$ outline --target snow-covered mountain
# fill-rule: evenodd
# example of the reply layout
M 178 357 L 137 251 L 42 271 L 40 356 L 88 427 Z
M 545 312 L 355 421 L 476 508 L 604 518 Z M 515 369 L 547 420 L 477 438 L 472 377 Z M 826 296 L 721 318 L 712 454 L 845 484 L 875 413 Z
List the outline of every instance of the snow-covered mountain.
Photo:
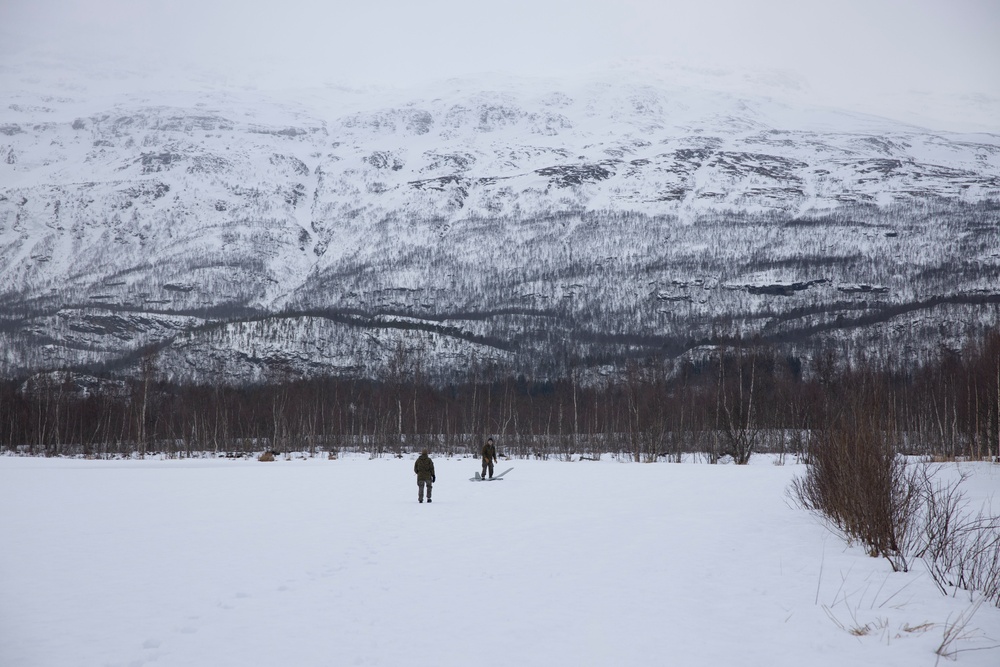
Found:
M 157 345 L 159 365 L 173 377 L 246 379 L 307 372 L 377 372 L 400 353 L 426 355 L 438 368 L 463 367 L 473 358 L 533 365 L 568 349 L 597 365 L 653 349 L 687 350 L 703 339 L 737 331 L 794 342 L 860 331 L 873 340 L 884 340 L 883 326 L 932 331 L 931 339 L 958 344 L 976 327 L 997 322 L 996 298 L 1000 293 L 1000 135 L 937 132 L 886 119 L 791 103 L 771 94 L 775 81 L 758 81 L 761 92 L 729 92 L 667 77 L 622 72 L 570 81 L 508 79 L 454 80 L 412 91 L 327 89 L 284 92 L 159 88 L 147 81 L 110 94 L 92 81 L 3 70 L 4 103 L 0 111 L 0 330 L 5 374 L 46 367 L 126 361 L 143 346 Z

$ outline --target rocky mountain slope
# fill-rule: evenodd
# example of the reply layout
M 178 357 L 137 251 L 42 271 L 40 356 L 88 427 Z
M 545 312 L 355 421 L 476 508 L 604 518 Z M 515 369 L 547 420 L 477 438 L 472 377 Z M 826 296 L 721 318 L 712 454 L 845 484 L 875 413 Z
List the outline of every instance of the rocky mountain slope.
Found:
M 890 120 L 783 102 L 772 96 L 725 92 L 639 75 L 565 81 L 457 80 L 419 91 L 310 90 L 283 93 L 155 88 L 108 95 L 85 81 L 60 81 L 8 69 L 2 73 L 6 98 L 0 116 L 0 371 L 5 375 L 66 366 L 135 367 L 137 351 L 156 348 L 158 368 L 175 379 L 237 381 L 330 372 L 375 375 L 407 356 L 444 375 L 483 362 L 535 373 L 560 373 L 570 357 L 593 369 L 652 353 L 682 354 L 726 335 L 755 334 L 805 353 L 836 340 L 868 349 L 903 337 L 915 356 L 942 343 L 954 346 L 996 321 L 1000 291 L 1000 135 L 935 132 Z

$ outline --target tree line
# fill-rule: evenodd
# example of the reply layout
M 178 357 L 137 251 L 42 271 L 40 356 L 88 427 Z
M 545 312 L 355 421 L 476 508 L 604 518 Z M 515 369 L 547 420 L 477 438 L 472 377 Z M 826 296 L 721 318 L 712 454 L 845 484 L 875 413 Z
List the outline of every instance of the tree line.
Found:
M 673 460 L 692 455 L 713 463 L 723 459 L 745 464 L 755 452 L 808 455 L 810 435 L 835 421 L 839 410 L 864 387 L 880 404 L 871 406 L 889 421 L 904 453 L 941 457 L 996 458 L 1000 444 L 1000 329 L 958 351 L 941 349 L 938 356 L 920 366 L 895 362 L 885 350 L 868 360 L 832 349 L 806 358 L 789 355 L 757 340 L 732 339 L 725 345 L 676 358 L 649 357 L 600 373 L 568 359 L 561 366 L 570 370 L 556 379 L 535 379 L 513 374 L 496 364 L 471 365 L 460 382 L 448 383 L 424 371 L 422 358 L 400 347 L 380 379 L 274 377 L 267 383 L 240 386 L 168 383 L 158 372 L 155 352 L 142 357 L 139 373 L 128 380 L 98 379 L 64 371 L 0 382 L 0 449 L 33 455 L 140 456 L 155 454 L 185 456 L 207 452 L 230 454 L 362 451 L 377 455 L 401 454 L 426 448 L 443 455 L 474 454 L 488 435 L 496 438 L 504 455 L 516 457 L 598 457 L 608 453 L 640 461 Z

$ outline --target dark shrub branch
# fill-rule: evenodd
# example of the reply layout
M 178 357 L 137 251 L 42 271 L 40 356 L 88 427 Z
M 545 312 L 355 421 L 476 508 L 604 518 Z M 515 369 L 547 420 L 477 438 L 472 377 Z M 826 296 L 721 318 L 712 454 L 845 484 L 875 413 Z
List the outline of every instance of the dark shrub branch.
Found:
M 801 506 L 820 513 L 849 541 L 862 543 L 871 555 L 886 557 L 896 571 L 910 568 L 904 546 L 911 532 L 919 500 L 918 474 L 908 469 L 905 459 L 897 454 L 897 435 L 890 427 L 878 395 L 869 385 L 860 389 L 827 428 L 815 431 L 812 436 L 808 473 L 793 483 L 792 493 Z
M 936 480 L 934 469 L 927 463 L 909 464 L 898 452 L 898 437 L 887 425 L 885 407 L 874 392 L 860 391 L 826 429 L 814 432 L 807 474 L 793 482 L 791 494 L 801 507 L 820 513 L 846 540 L 864 545 L 872 557 L 885 557 L 896 571 L 908 571 L 917 560 L 922 560 L 942 594 L 964 589 L 979 594 L 1000 607 L 1000 518 L 970 511 L 960 488 L 965 475 L 954 481 Z

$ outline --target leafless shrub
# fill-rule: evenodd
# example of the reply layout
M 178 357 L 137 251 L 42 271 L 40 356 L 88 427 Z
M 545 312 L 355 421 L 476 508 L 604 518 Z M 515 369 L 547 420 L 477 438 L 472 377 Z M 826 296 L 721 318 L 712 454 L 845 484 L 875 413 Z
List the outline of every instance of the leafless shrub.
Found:
M 888 559 L 896 572 L 909 570 L 908 555 L 905 548 L 907 537 L 913 534 L 919 498 L 919 475 L 907 468 L 906 460 L 897 454 L 893 432 L 887 428 L 885 420 L 872 397 L 859 396 L 825 429 L 814 432 L 810 446 L 811 456 L 807 474 L 793 483 L 792 495 L 802 507 L 821 513 L 849 541 L 861 542 L 873 557 L 881 556 Z
M 862 393 L 848 404 L 828 428 L 813 433 L 807 475 L 794 481 L 790 493 L 800 506 L 822 514 L 848 541 L 862 543 L 871 555 L 885 557 L 896 571 L 908 571 L 916 560 L 922 560 L 942 593 L 970 590 L 1000 607 L 1000 518 L 970 511 L 960 488 L 966 476 L 950 481 L 939 480 L 929 463 L 908 464 L 897 452 L 896 438 L 874 397 Z
M 932 474 L 925 473 L 921 486 L 921 530 L 912 539 L 912 550 L 915 556 L 923 559 L 934 582 L 944 594 L 958 590 L 977 591 L 994 604 L 1000 607 L 1000 518 L 970 510 L 960 487 L 966 476 L 962 475 L 958 480 L 944 482 L 935 479 Z

